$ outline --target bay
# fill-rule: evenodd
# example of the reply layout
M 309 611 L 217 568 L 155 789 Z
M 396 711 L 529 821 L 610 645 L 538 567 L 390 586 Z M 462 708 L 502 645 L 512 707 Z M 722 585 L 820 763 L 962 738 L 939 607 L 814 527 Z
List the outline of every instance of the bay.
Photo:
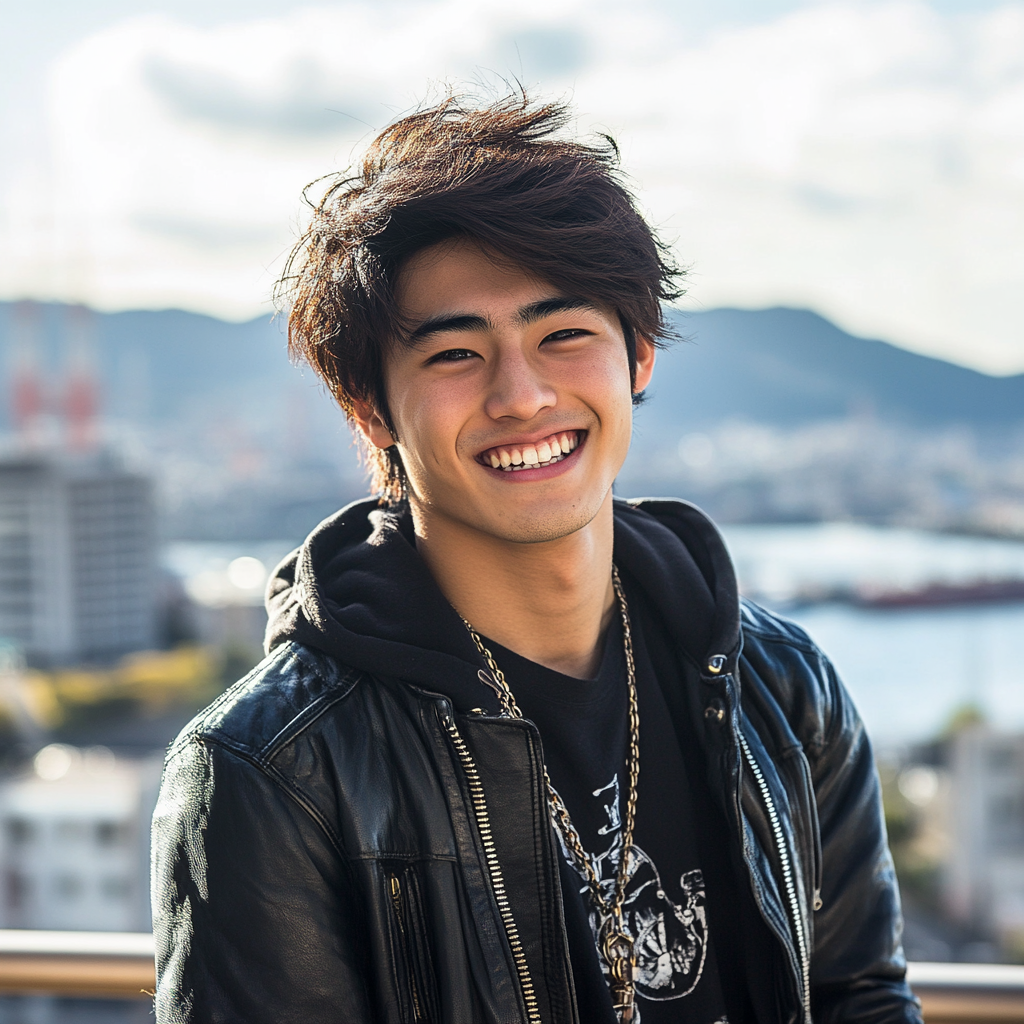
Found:
M 937 608 L 869 609 L 835 602 L 789 606 L 793 594 L 817 583 L 827 588 L 860 585 L 921 585 L 1024 576 L 1024 542 L 842 524 L 725 527 L 723 531 L 745 592 L 800 624 L 832 660 L 857 705 L 877 747 L 897 747 L 934 738 L 957 709 L 969 704 L 979 708 L 994 728 L 1009 732 L 1024 732 L 1024 602 Z

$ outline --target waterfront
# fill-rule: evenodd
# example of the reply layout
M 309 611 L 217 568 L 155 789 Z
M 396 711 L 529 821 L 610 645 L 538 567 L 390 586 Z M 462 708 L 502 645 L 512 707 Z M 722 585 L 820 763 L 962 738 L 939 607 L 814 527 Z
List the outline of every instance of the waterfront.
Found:
M 929 739 L 942 729 L 956 708 L 975 703 L 996 729 L 1007 731 L 1024 731 L 1024 658 L 1020 657 L 1024 634 L 1024 602 L 940 608 L 866 609 L 840 602 L 794 603 L 794 595 L 817 586 L 824 590 L 851 588 L 856 584 L 919 585 L 934 581 L 959 582 L 1024 575 L 1024 543 L 843 524 L 726 527 L 724 532 L 745 590 L 801 624 L 830 656 L 856 702 L 877 745 L 884 748 Z
M 1024 731 L 1024 661 L 1021 657 L 1021 644 L 1024 639 L 1024 602 L 1008 605 L 918 610 L 864 610 L 836 604 L 809 606 L 788 612 L 830 656 L 854 698 L 877 745 L 883 746 L 927 739 L 941 730 L 958 706 L 977 704 L 991 724 L 1002 731 Z
M 723 529 L 745 592 L 800 623 L 833 660 L 880 747 L 893 747 L 932 738 L 957 708 L 969 703 L 978 705 L 999 730 L 1024 730 L 1024 662 L 1020 649 L 1024 634 L 1024 602 L 937 608 L 870 609 L 839 602 L 796 603 L 794 596 L 801 592 L 847 590 L 860 586 L 916 586 L 936 581 L 954 583 L 993 578 L 1024 577 L 1024 543 L 849 524 L 814 524 L 794 526 L 731 526 Z M 240 558 L 256 558 L 269 570 L 290 547 L 289 541 L 245 544 L 173 544 L 164 550 L 164 566 L 185 580 L 189 593 L 203 602 L 208 591 L 227 600 L 257 602 L 263 586 L 262 575 L 246 593 L 225 588 L 231 561 Z

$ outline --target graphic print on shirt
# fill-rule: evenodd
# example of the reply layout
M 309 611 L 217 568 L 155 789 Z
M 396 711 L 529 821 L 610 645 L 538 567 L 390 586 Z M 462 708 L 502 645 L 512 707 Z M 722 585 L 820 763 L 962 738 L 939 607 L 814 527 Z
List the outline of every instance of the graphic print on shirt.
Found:
M 684 898 L 682 905 L 673 902 L 664 890 L 657 867 L 646 853 L 634 843 L 629 864 L 629 880 L 624 905 L 624 929 L 634 941 L 637 995 L 652 1001 L 664 1001 L 682 998 L 691 993 L 701 979 L 707 953 L 707 923 L 705 890 L 702 872 L 698 869 L 685 872 L 678 881 Z M 617 774 L 608 785 L 592 792 L 593 796 L 602 800 L 608 824 L 599 829 L 599 835 L 612 837 L 608 848 L 600 853 L 587 855 L 607 901 L 612 901 L 622 850 L 619 783 Z M 592 903 L 586 878 L 556 830 L 565 857 L 584 881 L 580 890 L 589 908 L 589 922 L 597 944 L 606 919 Z M 602 971 L 607 975 L 608 967 L 601 956 Z M 639 1004 L 633 1021 L 640 1024 Z

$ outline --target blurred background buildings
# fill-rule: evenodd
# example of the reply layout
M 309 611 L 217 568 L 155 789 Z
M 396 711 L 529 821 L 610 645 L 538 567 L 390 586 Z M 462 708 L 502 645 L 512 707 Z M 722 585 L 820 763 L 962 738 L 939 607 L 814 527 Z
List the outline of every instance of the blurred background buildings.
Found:
M 511 73 L 546 95 L 572 95 L 584 130 L 612 130 L 645 208 L 691 271 L 689 296 L 669 316 L 681 340 L 662 351 L 617 492 L 684 496 L 720 522 L 746 594 L 797 619 L 835 660 L 875 739 L 912 960 L 1024 961 L 1024 268 L 1024 4 L 999 0 L 665 3 L 462 4 L 460 0 L 304 5 L 285 0 L 110 0 L 86 6 L 54 0 L 18 9 L 0 42 L 0 554 L 0 928 L 147 929 L 147 833 L 163 749 L 188 719 L 261 658 L 264 585 L 275 564 L 322 519 L 366 490 L 344 419 L 309 373 L 288 364 L 283 322 L 272 318 L 268 294 L 297 226 L 302 184 L 347 162 L 376 129 L 429 94 L 431 80 L 499 83 Z M 0 998 L 0 1023 L 137 1019 L 126 1009 Z
M 0 928 L 144 932 L 152 926 L 149 902 L 149 824 L 155 804 L 161 764 L 160 756 L 132 760 L 120 759 L 104 746 L 81 749 L 61 744 L 48 744 L 35 755 L 30 771 L 16 774 L 0 782 L 0 847 L 4 872 L 0 892 Z
M 21 452 L 0 457 L 0 610 L 0 635 L 22 645 L 28 657 L 38 664 L 77 663 L 153 647 L 156 640 L 156 514 L 150 478 L 124 470 L 112 456 Z

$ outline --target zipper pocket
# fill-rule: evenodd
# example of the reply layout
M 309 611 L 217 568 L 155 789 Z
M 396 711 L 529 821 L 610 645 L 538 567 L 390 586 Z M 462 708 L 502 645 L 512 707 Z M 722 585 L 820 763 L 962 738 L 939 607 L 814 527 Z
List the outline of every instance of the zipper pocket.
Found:
M 804 1024 L 811 1024 L 810 999 L 810 971 L 809 954 L 803 919 L 797 896 L 791 861 L 777 809 L 766 780 L 742 732 L 736 732 L 745 758 L 755 779 L 768 816 L 779 858 L 783 879 L 783 883 L 796 939 L 800 966 L 802 992 L 801 996 Z
M 402 949 L 406 974 L 413 1008 L 413 1024 L 428 1024 L 428 1019 L 424 1012 L 424 1006 L 416 976 L 416 968 L 413 957 L 411 923 L 401 879 L 398 873 L 392 871 L 388 876 L 389 893 Z
M 823 860 L 821 844 L 820 825 L 818 817 L 816 798 L 809 763 L 803 750 L 798 750 L 797 756 L 806 803 L 811 836 L 811 844 L 813 876 L 813 911 L 818 912 L 823 906 L 821 895 L 823 867 Z

